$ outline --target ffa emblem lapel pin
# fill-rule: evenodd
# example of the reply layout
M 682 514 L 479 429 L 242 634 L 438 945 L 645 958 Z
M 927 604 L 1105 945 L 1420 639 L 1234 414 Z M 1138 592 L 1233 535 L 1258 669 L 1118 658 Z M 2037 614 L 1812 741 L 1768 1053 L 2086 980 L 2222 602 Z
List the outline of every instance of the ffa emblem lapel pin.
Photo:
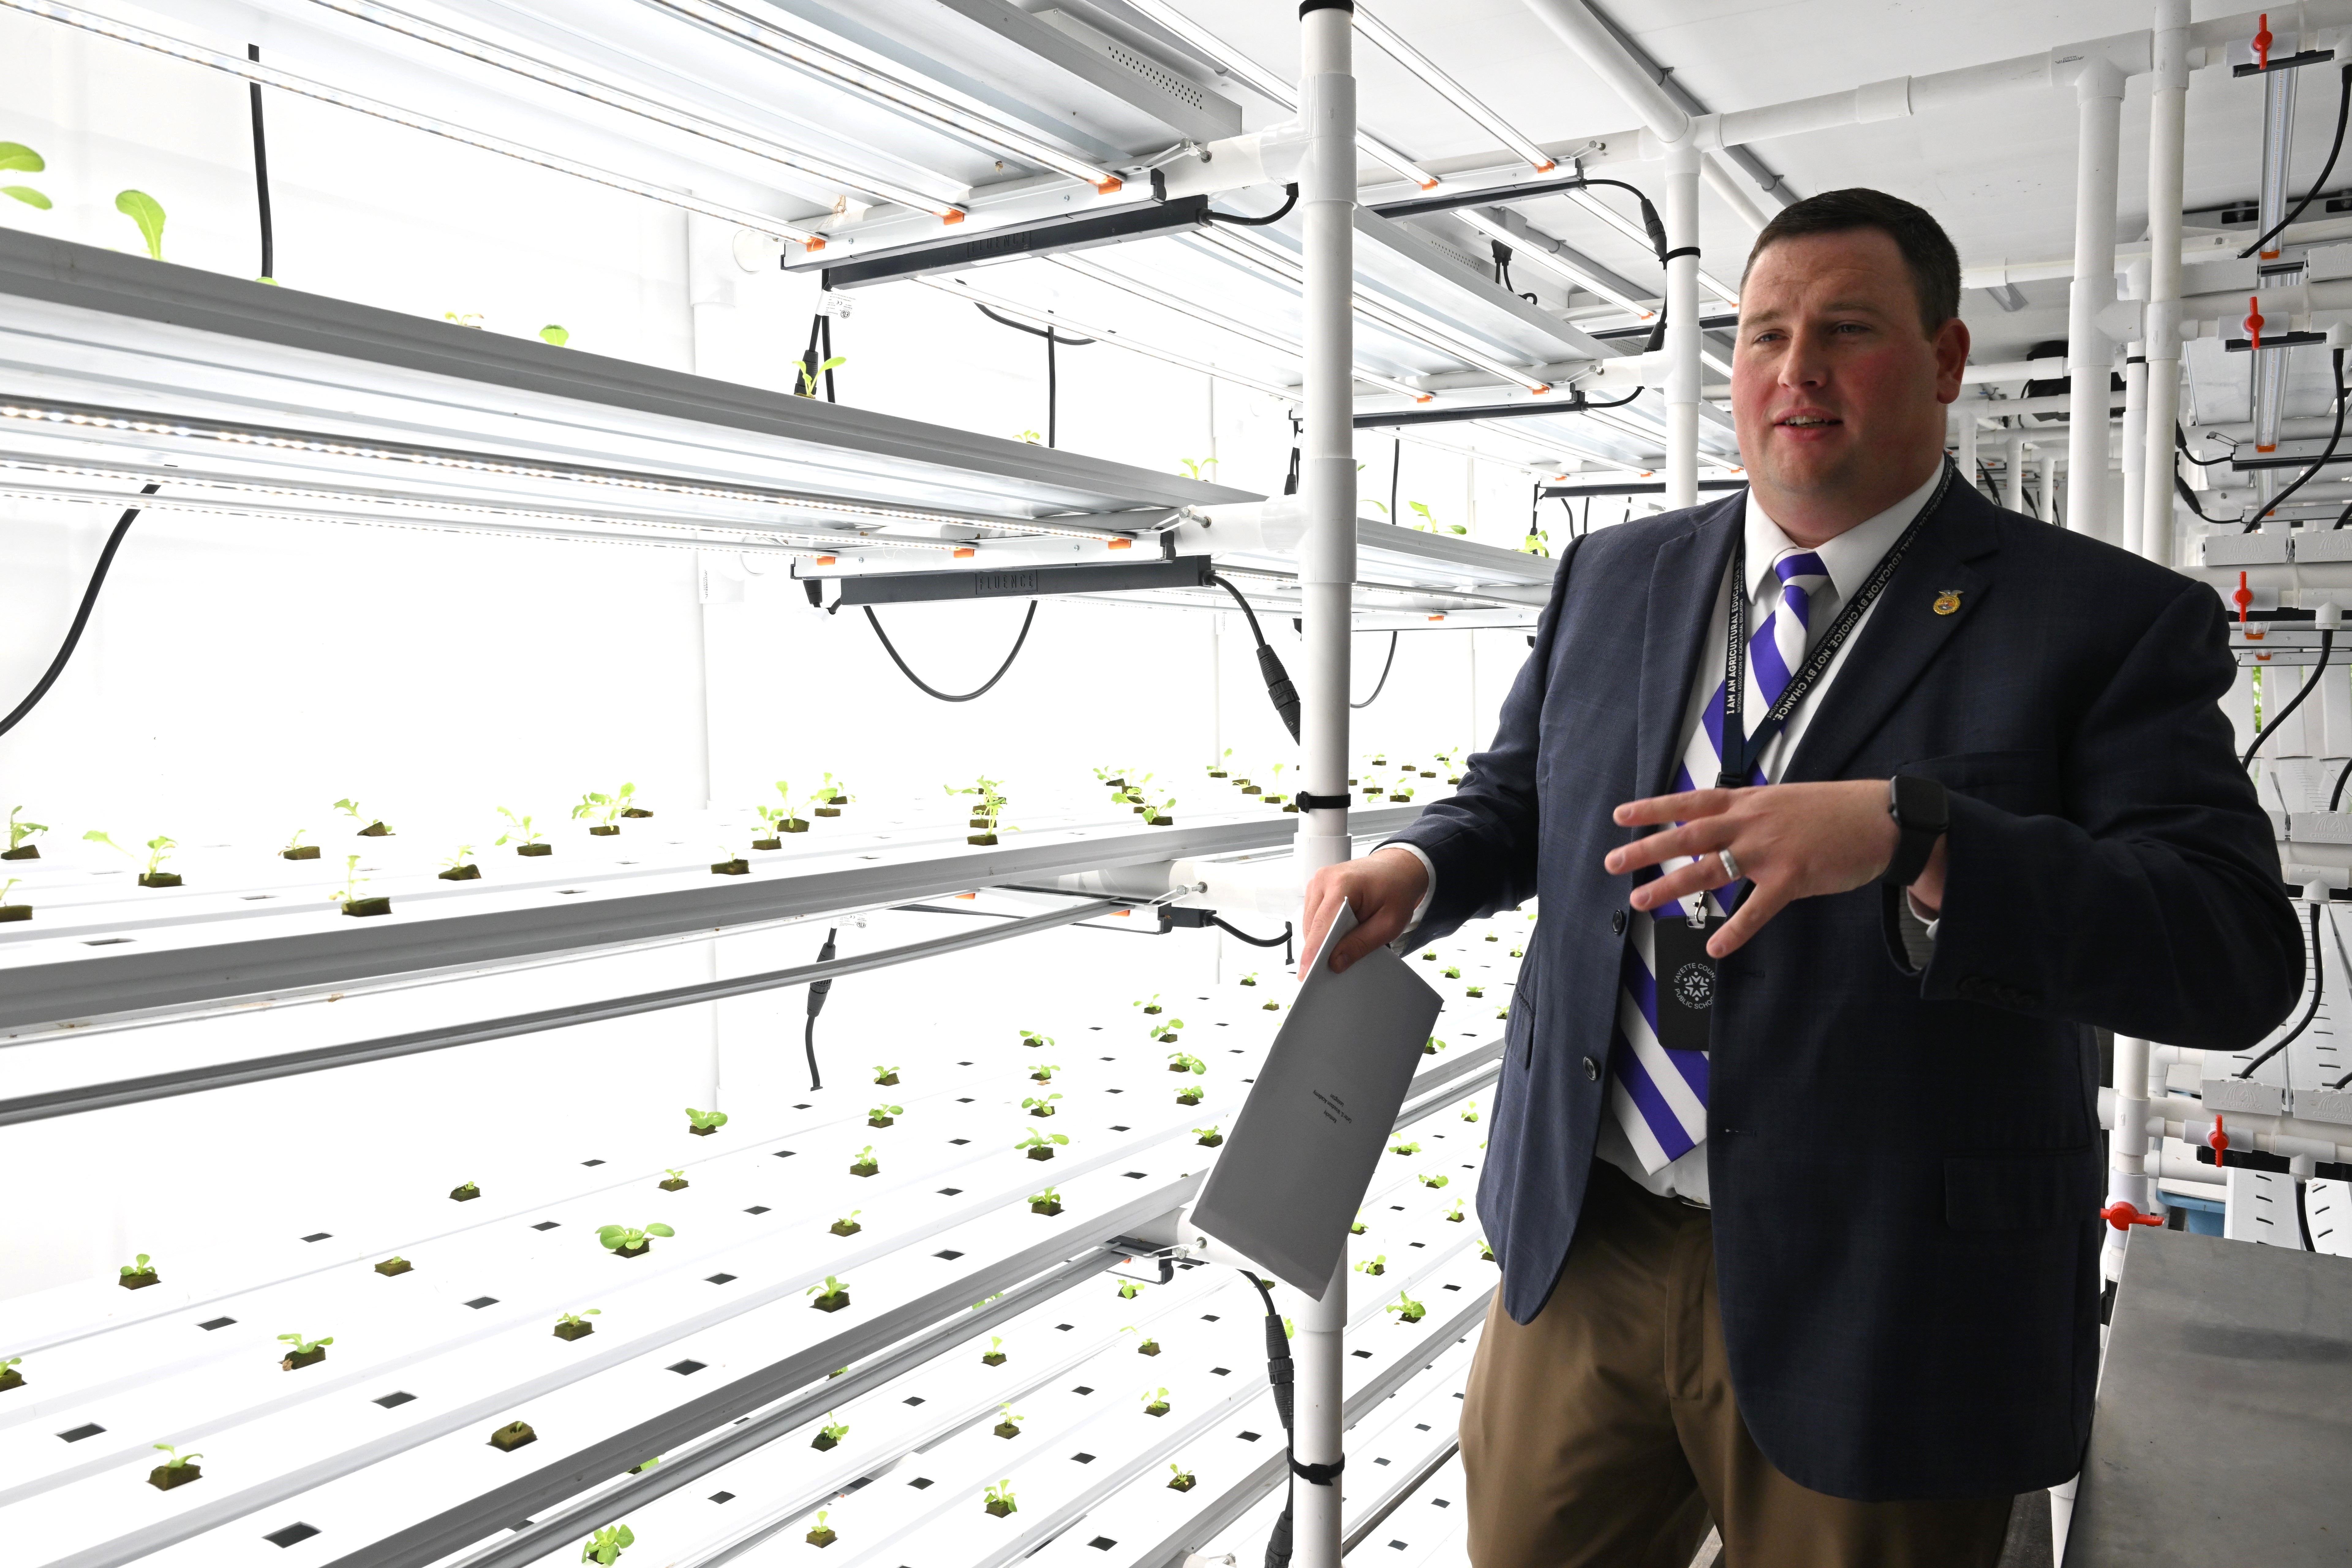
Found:
M 1933 612 L 1939 616 L 1948 616 L 1957 613 L 1960 605 L 1961 590 L 1947 589 L 1940 592 L 1933 604 Z

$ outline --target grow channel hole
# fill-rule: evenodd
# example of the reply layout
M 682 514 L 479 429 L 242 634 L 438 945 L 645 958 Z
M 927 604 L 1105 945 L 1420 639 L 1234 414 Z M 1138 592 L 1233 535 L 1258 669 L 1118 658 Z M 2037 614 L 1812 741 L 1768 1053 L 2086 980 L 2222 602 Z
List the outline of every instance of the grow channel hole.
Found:
M 302 1521 L 298 1521 L 267 1534 L 262 1538 L 281 1548 L 289 1548 L 320 1532 L 318 1528 Z
M 723 1490 L 718 1493 L 712 1494 L 709 1500 L 717 1503 L 723 1503 L 732 1500 L 736 1494 L 727 1490 Z
M 951 1145 L 965 1145 L 969 1143 L 971 1140 L 963 1138 L 956 1138 L 949 1141 Z
M 304 1242 L 314 1243 L 331 1237 L 331 1233 L 320 1232 L 305 1236 L 299 1238 Z
M 550 1220 L 535 1224 L 530 1227 L 539 1232 L 559 1227 L 560 1223 Z
M 943 1249 L 932 1255 L 939 1258 L 946 1260 L 953 1260 L 964 1256 L 962 1252 L 952 1249 Z
M 1240 1440 L 1251 1442 L 1260 1441 L 1261 1434 L 1245 1429 L 1236 1434 Z
M 1359 1349 L 1350 1352 L 1355 1358 L 1370 1359 L 1373 1352 L 1367 1350 Z
M 1140 1171 L 1130 1171 L 1121 1173 L 1126 1177 L 1131 1179 L 1147 1179 L 1147 1173 Z
M 106 1428 L 100 1425 L 92 1423 L 58 1433 L 60 1438 L 68 1443 L 77 1442 L 105 1432 Z
M 416 1396 L 404 1391 L 396 1391 L 383 1396 L 380 1396 L 372 1401 L 387 1409 L 394 1408 L 401 1405 L 414 1401 Z
M 972 1097 L 959 1097 L 957 1102 L 968 1104 L 973 1102 Z
M 126 944 L 134 939 L 124 937 L 112 937 L 109 938 L 88 940 L 82 944 L 94 946 Z
M 1115 1547 L 1117 1542 L 1109 1537 L 1097 1536 L 1088 1542 L 1088 1546 L 1100 1550 L 1108 1551 Z
M 938 1189 L 940 1195 L 960 1195 L 963 1189 L 953 1187 Z
M 681 1375 L 689 1375 L 705 1368 L 707 1364 L 698 1361 L 688 1359 L 672 1364 L 667 1369 Z
M 902 1403 L 909 1406 L 917 1406 L 926 1402 L 924 1397 L 919 1395 L 907 1397 Z M 919 1482 L 915 1484 L 920 1485 L 928 1483 Z
M 779 1150 L 774 1152 L 773 1157 L 782 1158 L 793 1157 L 795 1152 L 789 1150 Z
M 1122 1132 L 1132 1129 L 1128 1126 L 1123 1125 L 1114 1125 L 1111 1129 L 1111 1131 Z
M 738 1277 L 730 1273 L 722 1272 L 707 1278 L 707 1281 L 715 1285 L 722 1285 L 734 1280 Z
M 603 1164 L 606 1162 L 600 1158 L 593 1158 L 582 1162 L 583 1166 L 592 1167 Z
M 930 1478 L 918 1477 L 911 1479 L 908 1484 L 912 1488 L 918 1489 L 927 1489 L 934 1483 Z
M 1231 1368 L 1217 1366 L 1210 1369 L 1213 1375 L 1230 1375 Z
M 463 1304 L 471 1309 L 479 1310 L 497 1303 L 498 1299 L 483 1296 L 467 1300 Z
M 212 1331 L 233 1324 L 237 1321 L 232 1317 L 224 1316 L 204 1321 L 196 1325 L 202 1330 Z
M 1071 1456 L 1072 1461 L 1082 1464 L 1092 1463 L 1097 1456 L 1081 1451 Z
M 771 1211 L 767 1205 L 752 1205 L 744 1210 L 747 1214 L 755 1215 L 763 1214 Z

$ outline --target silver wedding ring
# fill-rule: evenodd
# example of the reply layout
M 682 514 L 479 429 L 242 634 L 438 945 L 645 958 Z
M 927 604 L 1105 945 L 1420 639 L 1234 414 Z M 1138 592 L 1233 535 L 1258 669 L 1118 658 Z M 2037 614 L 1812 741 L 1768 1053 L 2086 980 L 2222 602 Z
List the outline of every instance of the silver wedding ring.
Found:
M 1717 852 L 1722 865 L 1725 885 L 1740 880 L 1742 874 L 1733 851 L 1727 846 Z

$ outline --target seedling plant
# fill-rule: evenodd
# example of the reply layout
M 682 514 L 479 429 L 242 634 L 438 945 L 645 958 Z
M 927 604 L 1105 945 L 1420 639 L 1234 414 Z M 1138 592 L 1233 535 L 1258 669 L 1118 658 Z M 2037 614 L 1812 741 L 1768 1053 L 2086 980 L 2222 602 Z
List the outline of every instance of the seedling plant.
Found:
M 443 861 L 444 869 L 437 874 L 440 879 L 458 880 L 479 879 L 478 866 L 473 863 L 474 847 L 469 845 L 460 845 L 453 855 Z
M 837 1447 L 850 1430 L 848 1424 L 838 1422 L 835 1412 L 827 1412 L 827 1425 L 823 1426 L 811 1446 L 821 1452 Z
M 702 1110 L 692 1108 L 685 1108 L 685 1113 L 689 1117 L 689 1134 L 704 1136 L 709 1135 L 727 1123 L 729 1118 L 726 1112 L 715 1110 Z
M 1421 1149 L 1420 1142 L 1401 1142 L 1391 1145 L 1390 1152 L 1409 1157 L 1418 1153 Z
M 847 363 L 846 356 L 835 355 L 824 359 L 811 369 L 807 361 L 802 361 L 796 365 L 801 384 L 799 395 L 811 398 L 815 397 L 819 377 Z
M 25 144 L 12 142 L 0 142 L 0 173 L 42 173 L 47 164 L 41 155 Z M 37 210 L 52 210 L 53 203 L 46 195 L 35 188 L 20 184 L 0 185 L 0 192 Z
M 788 780 L 774 780 L 774 786 L 780 796 L 779 805 L 773 810 L 778 816 L 762 811 L 763 819 L 770 821 L 783 833 L 802 833 L 809 830 L 808 822 L 793 815 Z
M 1003 1364 L 1009 1358 L 1002 1350 L 1003 1339 L 998 1336 L 991 1336 L 989 1351 L 983 1353 L 980 1359 L 985 1365 L 995 1366 Z
M 1040 1064 L 1029 1076 L 1034 1081 L 1042 1084 L 1050 1083 L 1055 1073 L 1059 1070 L 1058 1064 Z
M 1050 1217 L 1063 1213 L 1063 1206 L 1056 1187 L 1049 1185 L 1038 1193 L 1031 1194 L 1028 1201 L 1033 1212 Z
M 994 1435 L 1002 1438 L 1012 1439 L 1021 1436 L 1020 1424 L 1026 1416 L 1013 1414 L 1009 1403 L 1001 1405 L 1001 1420 L 992 1429 Z
M 628 1257 L 641 1256 L 649 1250 L 651 1237 L 673 1237 L 676 1232 L 667 1225 L 656 1221 L 641 1228 L 614 1225 L 601 1226 L 597 1234 L 600 1244 L 618 1256 Z
M 22 1374 L 15 1370 L 21 1363 L 21 1357 L 11 1356 L 0 1359 L 0 1391 L 23 1385 L 25 1380 Z
M 1131 1300 L 1139 1296 L 1143 1288 L 1139 1282 L 1126 1279 L 1118 1287 L 1117 1295 L 1121 1300 Z
M 1170 1054 L 1170 1071 L 1177 1073 L 1190 1073 L 1196 1076 L 1205 1075 L 1206 1066 L 1203 1060 L 1188 1053 L 1180 1051 Z
M 171 1489 L 180 1485 L 200 1479 L 202 1469 L 193 1462 L 203 1456 L 199 1453 L 180 1454 L 174 1445 L 156 1443 L 150 1446 L 168 1455 L 164 1462 L 152 1469 L 148 1478 L 148 1483 L 161 1489 Z
M 551 853 L 551 847 L 542 842 L 543 836 L 533 828 L 533 817 L 528 814 L 519 816 L 502 805 L 496 809 L 507 819 L 509 826 L 495 841 L 495 846 L 504 846 L 511 840 L 516 842 L 518 854 L 526 857 L 543 856 Z
M 1463 1209 L 1463 1200 L 1457 1198 L 1444 1217 L 1449 1223 L 1463 1223 L 1465 1219 Z
M 836 1220 L 829 1228 L 831 1233 L 839 1237 L 846 1237 L 859 1233 L 864 1228 L 856 1217 L 863 1209 L 853 1209 L 848 1215 Z
M 1192 1129 L 1196 1134 L 1198 1145 L 1207 1147 L 1218 1147 L 1223 1141 L 1218 1127 L 1213 1124 L 1211 1127 Z
M 1058 1133 L 1045 1134 L 1032 1127 L 1028 1138 L 1017 1142 L 1013 1147 L 1027 1152 L 1027 1157 L 1034 1160 L 1049 1160 L 1054 1157 L 1055 1145 L 1068 1145 L 1071 1141 L 1067 1135 Z
M 584 1318 L 602 1314 L 599 1309 L 586 1309 L 583 1313 L 562 1313 L 553 1330 L 554 1336 L 570 1341 L 593 1333 L 594 1326 L 585 1322 Z
M 358 874 L 357 866 L 362 857 L 354 854 L 346 857 L 346 880 L 344 888 L 330 895 L 330 901 L 340 904 L 346 916 L 365 916 L 388 912 L 391 900 L 387 897 L 361 897 L 355 889 L 366 879 Z
M 1168 1397 L 1168 1391 L 1164 1386 L 1153 1391 L 1148 1391 L 1141 1396 L 1146 1402 L 1143 1413 L 1154 1416 L 1163 1416 L 1169 1413 L 1171 1407 Z
M 1150 1028 L 1147 1033 L 1160 1043 L 1174 1043 L 1180 1037 L 1180 1032 L 1185 1026 L 1183 1019 L 1170 1016 L 1160 1024 Z
M 822 1548 L 831 1546 L 838 1538 L 837 1532 L 824 1523 L 830 1510 L 822 1509 L 816 1512 L 814 1524 L 804 1538 L 809 1543 Z
M 357 830 L 358 836 L 379 837 L 392 836 L 392 830 L 380 819 L 370 819 L 362 812 L 355 799 L 348 797 L 336 801 L 333 808 L 344 813 L 355 821 L 364 824 Z
M 1400 1313 L 1400 1321 L 1405 1323 L 1416 1323 L 1425 1316 L 1426 1310 L 1425 1305 L 1413 1300 L 1410 1296 L 1401 1292 L 1399 1300 L 1384 1307 L 1384 1311 Z
M 1140 1008 L 1146 1016 L 1159 1016 L 1163 1010 L 1160 1004 L 1159 994 L 1154 994 L 1150 998 L 1139 1000 L 1132 1005 Z
M 830 1312 L 841 1310 L 851 1303 L 846 1281 L 828 1274 L 822 1285 L 810 1287 L 804 1293 L 816 1299 L 811 1303 L 815 1310 Z
M 689 1184 L 681 1169 L 674 1168 L 665 1168 L 667 1179 L 657 1184 L 661 1189 L 668 1191 L 685 1190 Z
M 142 1253 L 137 1255 L 133 1263 L 121 1266 L 120 1271 L 120 1283 L 125 1289 L 139 1289 L 157 1283 L 159 1278 L 149 1255 Z
M 331 1335 L 315 1342 L 306 1341 L 299 1331 L 276 1335 L 278 1341 L 289 1345 L 289 1349 L 280 1364 L 283 1368 L 289 1371 L 312 1364 L 324 1359 L 325 1347 L 334 1342 Z
M 1385 1254 L 1368 1259 L 1360 1260 L 1354 1266 L 1356 1270 L 1374 1277 L 1385 1274 Z
M 1450 1178 L 1443 1174 L 1424 1174 L 1420 1177 L 1423 1185 L 1432 1189 L 1442 1189 L 1450 1184 Z
M 10 890 L 18 884 L 21 879 L 10 878 L 0 883 L 0 921 L 17 921 L 29 919 L 32 913 L 32 906 L 10 904 L 7 900 Z
M 869 1109 L 867 1121 L 869 1126 L 882 1128 L 893 1125 L 898 1115 L 902 1114 L 904 1108 L 897 1105 L 882 1104 Z
M 850 1174 L 862 1177 L 870 1177 L 878 1173 L 879 1168 L 878 1159 L 875 1156 L 873 1147 L 869 1144 L 864 1148 L 849 1168 Z
M 985 1487 L 985 1511 L 1001 1519 L 1017 1510 L 1009 1478 L 998 1483 Z
M 49 830 L 47 825 L 22 820 L 21 814 L 24 808 L 20 805 L 11 808 L 7 825 L 7 846 L 4 858 L 28 859 L 38 858 L 37 847 L 28 847 L 26 840 Z M 0 168 L 5 168 L 5 147 L 10 144 L 0 144 Z
M 1024 1027 L 1020 1032 L 1023 1044 L 1027 1047 L 1036 1048 L 1050 1047 L 1055 1044 L 1053 1037 Z
M 1033 1096 L 1025 1099 L 1022 1101 L 1023 1108 L 1033 1115 L 1043 1118 L 1055 1115 L 1055 1106 L 1051 1103 L 1064 1098 L 1056 1092 L 1041 1098 Z
M 894 1066 L 885 1066 L 877 1064 L 875 1068 L 876 1076 L 873 1082 L 877 1086 L 889 1087 L 898 1085 L 900 1081 L 898 1068 Z
M 1179 1463 L 1171 1462 L 1170 1467 L 1174 1477 L 1168 1485 L 1169 1489 L 1185 1492 L 1191 1490 L 1197 1483 L 1193 1473 L 1186 1469 Z
M 635 1543 L 634 1531 L 625 1525 L 605 1527 L 595 1531 L 583 1545 L 582 1562 L 600 1564 L 606 1568 L 616 1562 L 624 1550 Z

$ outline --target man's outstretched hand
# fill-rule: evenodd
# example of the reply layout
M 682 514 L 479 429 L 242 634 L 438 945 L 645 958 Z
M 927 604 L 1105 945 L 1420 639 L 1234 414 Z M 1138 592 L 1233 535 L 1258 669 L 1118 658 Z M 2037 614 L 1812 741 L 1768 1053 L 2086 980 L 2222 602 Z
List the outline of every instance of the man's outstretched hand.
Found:
M 1299 977 L 1304 978 L 1342 903 L 1352 905 L 1360 922 L 1341 942 L 1332 956 L 1331 970 L 1342 973 L 1359 959 L 1403 933 L 1428 885 L 1428 873 L 1417 857 L 1404 850 L 1391 847 L 1380 850 L 1364 858 L 1325 868 L 1314 873 L 1306 889 L 1304 921 L 1305 936 Z

